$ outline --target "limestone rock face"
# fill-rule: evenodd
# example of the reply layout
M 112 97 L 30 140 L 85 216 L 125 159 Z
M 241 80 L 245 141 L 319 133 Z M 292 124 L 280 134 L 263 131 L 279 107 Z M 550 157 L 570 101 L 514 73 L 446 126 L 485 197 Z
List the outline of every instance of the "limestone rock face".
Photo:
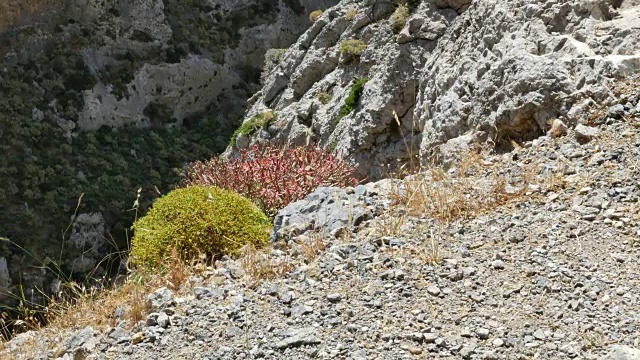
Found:
M 73 251 L 79 254 L 77 257 L 68 260 L 72 271 L 81 273 L 85 273 L 94 269 L 100 260 L 104 257 L 105 247 L 107 240 L 107 235 L 105 232 L 105 220 L 101 213 L 84 213 L 78 215 L 74 221 L 68 242 Z
M 221 109 L 221 116 L 226 116 L 238 108 L 243 109 L 243 103 L 249 93 L 256 90 L 256 79 L 252 77 L 262 66 L 267 49 L 287 47 L 308 27 L 307 10 L 331 5 L 337 1 L 307 1 L 307 6 L 298 5 L 292 7 L 281 1 L 260 7 L 264 1 L 243 0 L 239 1 L 224 1 L 193 15 L 205 19 L 206 26 L 216 28 L 211 42 L 198 51 L 203 54 L 191 54 L 176 63 L 146 63 L 132 74 L 133 79 L 125 84 L 127 96 L 114 94 L 109 84 L 99 83 L 91 90 L 84 93 L 84 105 L 78 124 L 82 130 L 95 130 L 104 125 L 112 127 L 132 123 L 141 126 L 148 126 L 151 120 L 145 108 L 156 103 L 170 108 L 172 119 L 181 124 L 183 119 L 203 112 L 212 107 Z M 146 1 L 126 10 L 131 20 L 141 17 L 153 19 L 149 24 L 142 23 L 140 32 L 144 33 L 160 48 L 168 47 L 173 34 L 172 21 L 164 16 L 163 11 L 165 6 L 162 1 Z M 117 55 L 123 47 L 131 49 L 136 45 L 128 41 L 118 42 L 105 46 L 85 49 L 85 60 L 96 71 L 102 71 L 106 65 L 117 63 Z M 241 17 L 242 12 L 247 12 L 249 18 L 241 20 L 239 24 L 218 25 L 213 19 L 217 17 Z M 252 20 L 252 16 L 264 16 L 262 20 Z M 224 26 L 239 26 L 239 29 L 229 29 Z M 219 31 L 221 39 L 215 38 Z
M 131 123 L 141 126 L 150 126 L 151 120 L 145 110 L 151 104 L 155 102 L 171 109 L 171 116 L 179 121 L 190 115 L 205 111 L 211 100 L 232 89 L 232 85 L 242 81 L 237 74 L 205 57 L 191 55 L 176 64 L 156 65 L 145 65 L 136 73 L 133 81 L 127 85 L 129 96 L 118 99 L 111 91 L 111 87 L 102 83 L 95 84 L 94 88 L 84 93 L 84 107 L 80 115 L 78 124 L 81 129 L 87 131 L 97 130 L 102 126 L 118 127 Z
M 397 165 L 419 156 L 423 164 L 431 160 L 440 145 L 452 139 L 472 133 L 475 138 L 497 144 L 542 136 L 549 130 L 553 119 L 563 117 L 570 127 L 582 120 L 575 109 L 588 101 L 600 103 L 610 97 L 607 87 L 608 81 L 640 71 L 640 4 L 636 1 L 581 0 L 559 1 L 465 1 L 433 0 L 416 2 L 399 33 L 395 33 L 392 21 L 398 22 L 393 7 L 381 15 L 376 1 L 361 2 L 344 0 L 328 11 L 287 51 L 281 64 L 272 71 L 261 90 L 252 98 L 245 119 L 268 109 L 276 112 L 278 120 L 268 129 L 255 135 L 253 141 L 267 141 L 300 143 L 316 141 L 334 151 L 345 154 L 356 162 L 363 175 L 380 179 Z M 355 80 L 369 78 L 354 110 L 344 117 L 339 116 Z M 368 45 L 355 61 L 344 62 L 340 46 L 348 39 L 358 39 Z
M 191 1 L 183 2 L 172 0 L 145 0 L 108 2 L 93 0 L 73 0 L 68 2 L 54 1 L 39 1 L 29 10 L 9 12 L 0 18 L 0 54 L 9 63 L 28 60 L 46 49 L 54 31 L 62 31 L 70 42 L 80 41 L 77 51 L 82 53 L 85 64 L 93 74 L 98 74 L 101 79 L 92 89 L 84 92 L 84 105 L 77 120 L 78 130 L 97 130 L 102 126 L 117 127 L 127 124 L 148 126 L 152 120 L 145 109 L 158 104 L 170 108 L 172 119 L 180 124 L 184 118 L 216 108 L 225 116 L 237 109 L 244 110 L 244 102 L 249 94 L 257 90 L 256 74 L 261 69 L 267 49 L 288 47 L 309 25 L 308 13 L 316 9 L 321 9 L 334 5 L 338 0 L 275 1 L 255 0 L 231 0 L 205 5 Z M 85 39 L 73 40 L 72 31 L 92 22 L 99 24 L 88 29 Z

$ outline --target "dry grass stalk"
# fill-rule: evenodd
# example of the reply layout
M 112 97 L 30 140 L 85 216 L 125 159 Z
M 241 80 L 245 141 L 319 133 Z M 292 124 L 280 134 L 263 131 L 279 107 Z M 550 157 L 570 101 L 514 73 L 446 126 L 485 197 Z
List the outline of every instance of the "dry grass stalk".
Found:
M 323 252 L 326 248 L 326 244 L 324 240 L 325 237 L 318 234 L 316 234 L 301 242 L 299 245 L 304 261 L 308 264 L 314 261 L 319 254 Z
M 433 266 L 440 265 L 443 259 L 443 256 L 440 250 L 440 244 L 443 240 L 444 231 L 442 226 L 435 226 L 436 232 L 434 235 L 434 228 L 426 224 L 423 224 L 417 228 L 415 233 L 410 234 L 410 236 L 415 236 L 423 240 L 424 247 L 403 246 L 397 247 L 385 247 L 382 251 L 407 258 L 414 258 L 420 260 L 421 263 Z
M 407 208 L 408 214 L 413 215 L 428 216 L 449 223 L 457 219 L 468 218 L 479 214 L 504 204 L 525 194 L 531 178 L 531 172 L 525 168 L 520 168 L 519 174 L 507 174 L 500 170 L 500 164 L 485 162 L 483 152 L 479 151 L 471 151 L 462 158 L 458 165 L 446 171 L 442 166 L 432 166 L 428 171 L 407 177 L 404 182 L 404 191 L 395 195 L 396 199 Z
M 173 248 L 170 256 L 168 261 L 167 274 L 167 285 L 170 289 L 175 290 L 179 290 L 187 281 L 190 272 L 187 265 L 181 258 L 179 253 L 177 249 Z
M 252 245 L 247 245 L 243 250 L 239 261 L 245 272 L 246 279 L 249 287 L 254 287 L 265 281 L 273 280 L 282 276 L 293 269 L 294 265 L 291 260 L 287 257 L 280 259 L 275 258 L 272 254 L 274 249 L 270 246 L 259 249 Z
M 377 218 L 374 226 L 376 235 L 381 236 L 397 236 L 401 234 L 401 230 L 402 226 L 406 224 L 407 220 L 405 215 L 399 214 L 390 214 L 390 216 L 385 216 Z
M 438 265 L 442 262 L 442 258 L 440 253 L 439 248 L 438 242 L 437 242 L 433 232 L 433 228 L 432 230 L 431 228 L 429 241 L 427 245 L 429 250 L 428 254 L 428 258 L 426 262 L 430 264 L 431 265 Z

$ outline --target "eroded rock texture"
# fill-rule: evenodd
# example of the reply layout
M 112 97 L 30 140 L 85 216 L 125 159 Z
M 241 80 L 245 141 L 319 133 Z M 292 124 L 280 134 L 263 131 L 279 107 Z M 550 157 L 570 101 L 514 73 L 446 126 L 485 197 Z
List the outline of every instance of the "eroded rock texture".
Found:
M 553 118 L 566 117 L 569 124 L 577 122 L 575 115 L 586 98 L 600 104 L 611 97 L 607 87 L 611 79 L 624 77 L 640 70 L 640 7 L 637 1 L 574 0 L 570 1 L 436 1 L 408 2 L 408 17 L 399 19 L 396 8 L 380 1 L 344 1 L 324 14 L 287 52 L 282 63 L 271 73 L 264 86 L 254 97 L 246 119 L 270 108 L 277 113 L 278 121 L 252 139 L 299 143 L 317 141 L 334 151 L 347 154 L 357 163 L 363 175 L 379 179 L 400 163 L 406 163 L 411 156 L 419 156 L 423 164 L 430 162 L 439 145 L 463 135 L 462 142 L 490 141 L 498 145 L 508 145 L 510 141 L 534 138 L 546 132 Z M 355 110 L 341 119 L 338 115 L 356 79 L 369 78 Z M 343 41 L 357 38 L 368 45 L 358 59 L 348 61 L 340 49 Z M 397 34 L 393 29 L 398 20 L 405 24 Z

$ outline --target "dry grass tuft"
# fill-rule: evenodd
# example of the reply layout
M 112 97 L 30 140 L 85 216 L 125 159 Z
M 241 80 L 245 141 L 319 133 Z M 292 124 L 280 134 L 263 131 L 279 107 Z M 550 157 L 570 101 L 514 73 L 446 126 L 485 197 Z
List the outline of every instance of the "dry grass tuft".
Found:
M 146 296 L 159 288 L 165 286 L 178 293 L 186 291 L 189 287 L 189 278 L 202 271 L 202 264 L 201 259 L 188 263 L 182 260 L 175 249 L 166 262 L 160 266 L 161 271 L 153 272 L 142 269 L 131 269 L 128 276 L 116 281 L 109 287 L 105 289 L 87 289 L 77 287 L 73 297 L 59 300 L 53 299 L 49 304 L 51 315 L 48 327 L 54 329 L 65 329 L 92 326 L 99 329 L 109 326 L 115 326 L 125 319 L 131 327 L 138 321 L 145 319 L 149 309 L 146 305 Z
M 431 228 L 427 237 L 425 231 L 425 236 L 428 238 L 424 240 L 424 242 L 428 252 L 422 255 L 427 257 L 423 261 L 428 264 L 433 266 L 441 264 L 443 258 L 440 249 L 439 244 L 442 240 L 444 231 L 439 227 L 437 237 L 434 233 L 433 228 Z
M 312 11 L 309 16 L 309 20 L 313 23 L 314 23 L 323 15 L 324 11 L 322 10 L 314 10 L 316 11 Z
M 18 325 L 24 321 L 24 328 L 14 326 L 15 332 L 23 332 L 29 330 L 39 330 L 37 337 L 45 339 L 49 347 L 55 346 L 58 340 L 71 331 L 90 326 L 101 332 L 109 327 L 121 326 L 132 328 L 136 323 L 145 319 L 149 312 L 146 300 L 147 296 L 158 288 L 166 286 L 179 293 L 187 291 L 190 277 L 202 272 L 203 264 L 200 260 L 189 263 L 182 261 L 177 252 L 173 251 L 166 263 L 160 266 L 160 271 L 153 272 L 143 269 L 128 269 L 128 275 L 112 281 L 104 281 L 109 284 L 103 287 L 90 287 L 72 282 L 62 284 L 59 294 L 48 297 L 46 307 L 30 310 L 38 313 L 40 321 L 29 323 L 25 320 L 19 320 Z M 35 358 L 48 349 L 40 349 L 32 346 L 31 341 L 23 341 L 18 346 L 18 353 L 23 354 L 29 358 Z M 0 343 L 0 358 L 4 351 L 9 351 L 7 343 Z M 13 347 L 11 351 L 17 351 Z
M 167 287 L 175 291 L 180 290 L 183 285 L 187 283 L 188 276 L 193 273 L 190 269 L 194 268 L 188 266 L 181 258 L 179 253 L 177 249 L 173 248 L 169 257 L 168 261 L 167 273 L 166 274 Z
M 65 295 L 49 298 L 46 316 L 47 326 L 41 327 L 34 321 L 27 330 L 40 330 L 37 335 L 39 345 L 35 347 L 31 337 L 9 348 L 6 342 L 0 344 L 0 358 L 7 352 L 17 352 L 29 358 L 36 358 L 51 349 L 42 348 L 43 344 L 51 348 L 73 331 L 89 326 L 99 331 L 104 331 L 109 327 L 122 326 L 132 328 L 136 323 L 145 319 L 149 312 L 146 300 L 147 296 L 158 288 L 166 286 L 178 293 L 188 292 L 191 287 L 191 279 L 213 274 L 212 267 L 206 261 L 206 257 L 200 257 L 190 262 L 183 261 L 177 251 L 173 250 L 170 257 L 154 271 L 143 269 L 130 269 L 128 275 L 114 282 L 108 287 L 102 289 L 85 287 L 72 282 L 63 285 Z M 246 245 L 238 259 L 245 272 L 248 287 L 254 287 L 265 281 L 280 278 L 296 266 L 289 255 L 274 256 L 273 247 L 262 248 Z M 326 248 L 322 237 L 316 236 L 295 246 L 303 261 L 310 263 Z
M 320 254 L 326 249 L 326 243 L 324 239 L 327 237 L 319 234 L 314 234 L 313 236 L 307 237 L 302 241 L 298 244 L 299 251 L 302 255 L 304 262 L 308 264 L 312 263 L 316 258 Z
M 358 12 L 357 8 L 354 7 L 347 10 L 344 16 L 344 17 L 347 21 L 351 21 L 354 19 Z
M 445 241 L 445 231 L 442 225 L 433 226 L 433 224 L 426 223 L 419 226 L 408 234 L 408 236 L 414 236 L 422 240 L 423 246 L 419 247 L 410 246 L 390 247 L 385 247 L 382 251 L 410 259 L 418 259 L 420 263 L 432 266 L 436 266 L 441 264 L 444 257 L 440 249 L 440 244 Z
M 403 29 L 410 14 L 409 8 L 406 1 L 398 1 L 397 6 L 390 18 L 393 29 L 396 33 L 400 32 Z
M 273 254 L 274 249 L 270 246 L 262 248 L 257 248 L 252 245 L 247 245 L 243 250 L 239 262 L 244 270 L 247 284 L 250 288 L 254 288 L 263 282 L 279 278 L 294 268 L 294 264 L 288 256 L 284 256 L 280 258 L 276 258 Z
M 387 236 L 391 236 L 391 237 L 400 235 L 402 226 L 406 224 L 407 220 L 404 214 L 399 213 L 397 214 L 391 214 L 390 216 L 386 216 L 378 217 L 374 223 L 374 227 L 376 235 L 384 237 Z
M 455 166 L 449 169 L 439 166 L 432 166 L 428 171 L 405 177 L 403 191 L 395 195 L 396 200 L 404 205 L 410 215 L 417 215 L 428 216 L 447 223 L 460 219 L 472 217 L 506 203 L 522 196 L 526 193 L 531 177 L 531 171 L 523 166 L 515 173 L 505 172 L 501 165 L 485 161 L 483 151 L 471 151 Z
M 132 274 L 120 284 L 100 291 L 77 288 L 71 291 L 76 292 L 72 301 L 56 297 L 49 300 L 46 316 L 48 323 L 43 329 L 35 327 L 30 330 L 40 330 L 37 336 L 45 339 L 49 347 L 54 347 L 58 341 L 71 331 L 89 326 L 97 330 L 103 330 L 117 325 L 123 321 L 130 327 L 140 320 L 144 320 L 148 312 L 146 305 L 146 296 L 162 284 L 159 280 L 143 279 L 138 275 Z M 34 347 L 31 340 L 19 343 L 17 348 L 10 349 L 29 358 L 35 358 L 50 349 Z M 6 343 L 1 343 L 0 348 L 0 357 L 3 352 L 10 350 Z M 70 283 L 67 287 L 74 287 Z
M 295 268 L 300 261 L 307 264 L 312 263 L 316 258 L 320 254 L 326 249 L 325 237 L 320 234 L 316 234 L 309 236 L 299 236 L 295 242 L 291 243 L 289 248 L 285 250 L 286 254 L 282 254 L 278 256 L 274 254 L 276 250 L 271 246 L 264 248 L 257 248 L 251 245 L 245 247 L 239 261 L 245 273 L 245 281 L 248 286 L 253 288 L 264 282 L 280 278 Z M 296 260 L 295 262 L 291 255 L 295 256 Z

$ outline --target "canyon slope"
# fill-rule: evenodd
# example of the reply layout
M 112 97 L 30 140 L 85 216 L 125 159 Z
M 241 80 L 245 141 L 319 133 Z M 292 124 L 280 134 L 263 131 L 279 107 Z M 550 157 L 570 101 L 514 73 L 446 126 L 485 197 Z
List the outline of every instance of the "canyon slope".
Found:
M 0 217 L 0 237 L 5 238 L 0 249 L 0 304 L 17 303 L 7 292 L 20 293 L 18 284 L 28 290 L 27 302 L 41 303 L 40 293 L 56 289 L 57 279 L 83 279 L 89 273 L 99 278 L 117 265 L 116 259 L 127 246 L 130 224 L 161 193 L 165 193 L 178 184 L 181 170 L 192 161 L 205 159 L 225 149 L 246 108 L 246 99 L 260 88 L 259 81 L 267 49 L 287 48 L 309 27 L 309 12 L 336 4 L 337 0 L 286 0 L 187 1 L 165 0 L 103 1 L 10 0 L 0 3 L 0 155 L 0 202 L 4 205 Z

